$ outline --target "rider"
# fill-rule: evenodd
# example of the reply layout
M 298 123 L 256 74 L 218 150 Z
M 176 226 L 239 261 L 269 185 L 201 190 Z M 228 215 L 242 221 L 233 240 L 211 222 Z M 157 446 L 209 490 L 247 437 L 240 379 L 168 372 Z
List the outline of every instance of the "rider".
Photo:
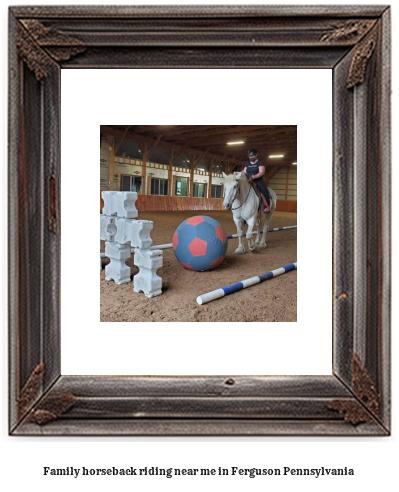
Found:
M 268 213 L 271 211 L 270 206 L 270 199 L 268 190 L 266 185 L 263 179 L 263 175 L 265 174 L 265 164 L 261 161 L 258 160 L 258 153 L 256 149 L 250 149 L 248 153 L 249 162 L 247 162 L 244 168 L 244 172 L 247 176 L 249 181 L 256 183 L 259 190 L 260 194 L 264 207 L 264 213 Z

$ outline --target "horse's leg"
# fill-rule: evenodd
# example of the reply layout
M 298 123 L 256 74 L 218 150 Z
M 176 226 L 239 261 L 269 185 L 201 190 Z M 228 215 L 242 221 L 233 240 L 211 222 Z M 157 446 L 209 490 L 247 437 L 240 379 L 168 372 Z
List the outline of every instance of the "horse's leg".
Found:
M 255 244 L 255 248 L 256 250 L 260 242 L 260 231 L 262 227 L 263 219 L 263 214 L 259 220 L 259 215 L 256 223 L 257 227 Z
M 254 250 L 256 246 L 255 243 L 252 239 L 252 234 L 254 226 L 257 220 L 256 215 L 255 217 L 251 217 L 248 221 L 247 219 L 248 228 L 247 230 L 246 237 L 248 242 L 248 246 L 251 251 L 255 251 Z
M 233 218 L 237 229 L 237 232 L 239 244 L 238 248 L 235 250 L 235 254 L 240 255 L 244 254 L 245 252 L 245 248 L 243 244 L 242 237 L 242 232 L 243 220 L 240 218 L 236 218 L 233 214 Z
M 262 238 L 258 246 L 258 250 L 262 250 L 266 248 L 267 246 L 266 242 L 266 238 L 272 214 L 272 212 L 267 214 L 262 217 L 263 226 L 262 227 L 263 231 Z

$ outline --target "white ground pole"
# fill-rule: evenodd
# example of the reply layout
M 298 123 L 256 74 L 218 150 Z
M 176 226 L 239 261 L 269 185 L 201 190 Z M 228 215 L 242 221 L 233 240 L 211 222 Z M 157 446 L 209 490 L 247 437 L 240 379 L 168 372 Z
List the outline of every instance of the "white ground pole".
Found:
M 278 276 L 291 271 L 297 269 L 297 262 L 290 264 L 285 266 L 266 273 L 261 275 L 255 276 L 248 279 L 243 280 L 225 287 L 220 288 L 211 292 L 201 295 L 197 297 L 197 303 L 200 305 L 207 303 L 238 291 L 262 282 Z
M 172 243 L 169 244 L 158 245 L 154 245 L 152 246 L 148 249 L 155 250 L 159 250 L 168 249 L 172 248 Z M 105 258 L 106 256 L 104 252 L 100 253 L 100 258 Z M 133 253 L 135 252 L 135 248 L 131 248 L 131 253 Z

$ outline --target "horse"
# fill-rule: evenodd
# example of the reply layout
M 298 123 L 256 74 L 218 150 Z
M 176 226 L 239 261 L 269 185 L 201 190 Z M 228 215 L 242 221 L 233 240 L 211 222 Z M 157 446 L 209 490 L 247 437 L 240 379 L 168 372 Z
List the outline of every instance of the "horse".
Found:
M 266 237 L 272 215 L 275 210 L 277 201 L 276 193 L 269 187 L 270 205 L 271 210 L 267 215 L 263 211 L 263 204 L 261 204 L 256 192 L 244 173 L 239 173 L 227 175 L 223 172 L 224 184 L 224 198 L 223 205 L 225 209 L 233 211 L 233 219 L 236 225 L 239 244 L 238 248 L 235 250 L 235 254 L 240 255 L 245 254 L 245 248 L 242 241 L 242 229 L 245 220 L 248 226 L 246 236 L 248 243 L 249 251 L 259 251 L 266 248 Z M 255 241 L 252 240 L 253 229 L 255 225 L 257 226 L 256 237 Z M 263 229 L 262 237 L 260 241 L 260 232 Z

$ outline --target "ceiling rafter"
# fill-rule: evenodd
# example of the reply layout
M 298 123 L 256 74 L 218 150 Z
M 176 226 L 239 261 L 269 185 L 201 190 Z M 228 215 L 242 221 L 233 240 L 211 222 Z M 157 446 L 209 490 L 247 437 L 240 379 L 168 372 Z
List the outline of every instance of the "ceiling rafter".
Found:
M 272 140 L 273 137 L 269 137 L 261 134 L 254 134 L 252 135 L 249 134 L 245 135 L 241 135 L 234 139 L 228 138 L 211 138 L 207 137 L 199 136 L 195 138 L 188 138 L 185 140 L 190 146 L 208 145 L 211 147 L 215 146 L 219 146 L 219 147 L 223 145 L 227 146 L 227 142 L 233 140 L 243 140 L 248 146 L 248 143 L 253 141 L 260 142 L 269 142 L 267 143 L 278 142 L 282 144 L 288 141 L 286 136 L 276 138 Z M 171 141 L 166 138 L 165 141 Z
M 138 142 L 150 144 L 155 142 L 153 138 L 145 137 L 139 134 L 128 133 L 125 139 L 129 139 Z M 101 125 L 100 129 L 102 134 L 103 133 L 108 135 L 112 135 L 117 137 L 123 135 L 123 131 L 122 130 L 105 125 Z M 169 142 L 162 142 L 162 146 L 167 149 L 171 151 L 174 149 L 179 151 L 183 146 L 179 144 L 172 144 Z M 194 149 L 186 148 L 183 152 L 197 154 L 199 149 Z M 221 158 L 219 154 L 209 154 L 208 158 L 209 157 Z
M 175 162 L 177 156 L 183 153 L 204 157 L 205 153 L 209 160 L 213 159 L 217 162 L 222 162 L 229 167 L 245 163 L 248 149 L 253 148 L 257 149 L 261 160 L 265 161 L 268 167 L 277 166 L 287 166 L 297 161 L 297 125 L 212 125 L 141 125 L 129 126 L 123 125 L 105 125 L 100 127 L 100 132 L 120 138 L 134 140 L 142 144 L 147 144 L 149 148 L 161 147 L 173 153 L 173 161 Z M 244 140 L 245 145 L 227 146 L 227 141 Z M 267 157 L 272 154 L 283 154 L 284 158 L 274 161 Z
M 147 135 L 158 134 L 161 132 L 166 135 L 170 135 L 174 137 L 178 135 L 183 135 L 187 136 L 191 134 L 209 134 L 214 135 L 225 134 L 230 135 L 239 132 L 250 132 L 259 130 L 263 132 L 267 131 L 272 133 L 277 132 L 296 131 L 296 125 L 279 125 L 281 126 L 265 125 L 260 126 L 254 125 L 240 125 L 226 126 L 214 125 L 204 126 L 206 125 L 198 126 L 178 126 L 166 128 L 163 126 L 149 126 L 143 125 L 141 127 L 135 127 L 135 132 L 140 128 L 140 132 Z

